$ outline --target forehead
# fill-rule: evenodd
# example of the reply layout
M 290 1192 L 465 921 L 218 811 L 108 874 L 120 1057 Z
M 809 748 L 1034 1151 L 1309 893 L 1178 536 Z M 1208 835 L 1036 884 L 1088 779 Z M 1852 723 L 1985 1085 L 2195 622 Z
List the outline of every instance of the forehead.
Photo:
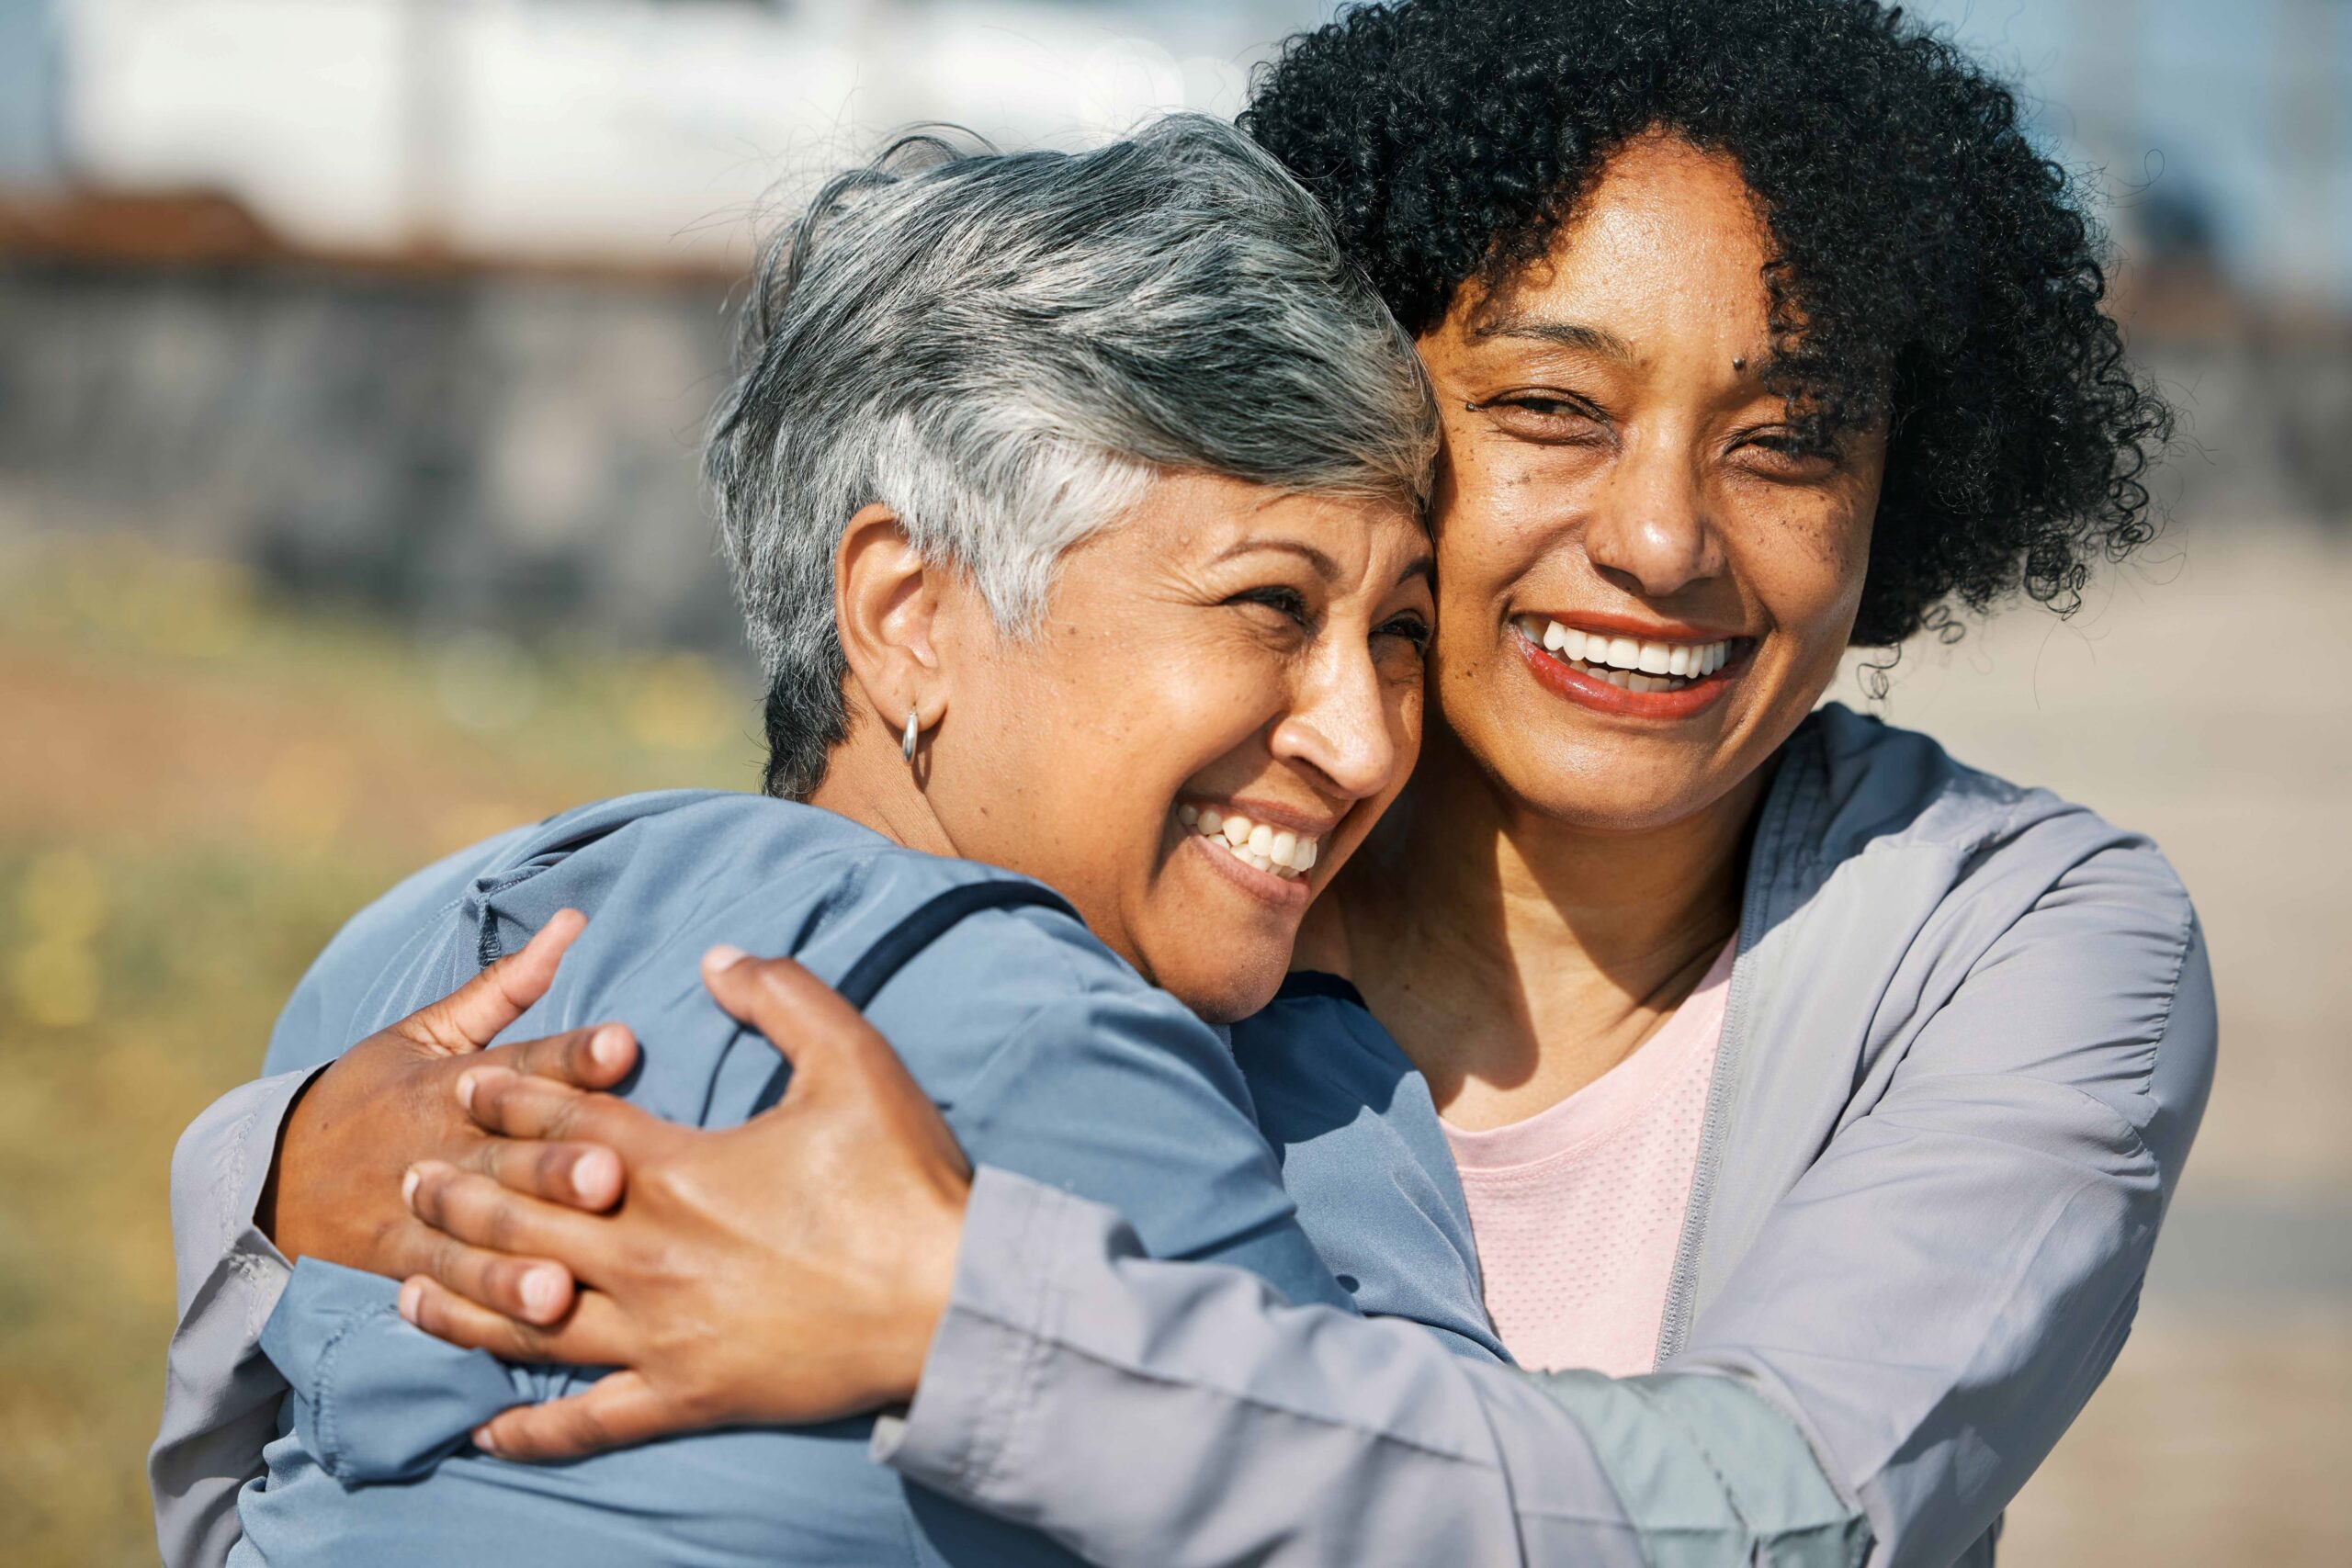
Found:
M 1426 554 L 1430 541 L 1416 510 L 1408 501 L 1295 492 L 1214 474 L 1169 474 L 1152 482 L 1119 533 L 1126 547 L 1189 567 L 1254 550 L 1279 549 L 1318 557 L 1341 577 L 1355 577 L 1385 570 L 1392 580 L 1404 562 Z
M 1491 292 L 1464 301 L 1465 325 L 1474 340 L 1506 331 L 1514 321 L 1569 320 L 1597 327 L 1635 346 L 1685 343 L 1724 354 L 1747 355 L 1767 342 L 1770 301 L 1763 273 L 1771 253 L 1770 227 L 1734 160 L 1676 137 L 1655 134 L 1636 140 L 1609 160 L 1555 237 L 1547 255 Z

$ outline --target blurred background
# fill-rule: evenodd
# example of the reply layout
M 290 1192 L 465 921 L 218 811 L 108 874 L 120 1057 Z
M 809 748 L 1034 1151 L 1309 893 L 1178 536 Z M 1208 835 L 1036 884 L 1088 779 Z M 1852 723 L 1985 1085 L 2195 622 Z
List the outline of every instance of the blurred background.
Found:
M 0 0 L 0 1526 L 11 1562 L 80 1565 L 153 1561 L 142 1469 L 173 1312 L 164 1177 L 176 1132 L 212 1096 L 253 1072 L 279 1000 L 339 921 L 407 869 L 496 829 L 592 796 L 666 784 L 757 784 L 756 699 L 695 482 L 695 439 L 726 365 L 727 303 L 762 229 L 825 173 L 910 120 L 952 119 L 1013 144 L 1085 145 L 1170 106 L 1234 113 L 1252 62 L 1329 8 L 1307 1 L 873 0 Z M 2165 842 L 2201 904 L 2222 992 L 2224 1067 L 2132 1338 L 2108 1386 L 2011 1513 L 2009 1565 L 2352 1562 L 2352 1152 L 2351 695 L 2328 671 L 2352 653 L 2352 11 L 2344 0 L 1943 0 L 1919 6 L 2021 83 L 2046 145 L 2096 184 L 2126 257 L 2116 310 L 2186 416 L 2162 482 L 2168 532 L 2066 622 L 2028 606 L 1904 657 L 1881 712 L 1939 735 L 1966 760 L 2081 798 Z

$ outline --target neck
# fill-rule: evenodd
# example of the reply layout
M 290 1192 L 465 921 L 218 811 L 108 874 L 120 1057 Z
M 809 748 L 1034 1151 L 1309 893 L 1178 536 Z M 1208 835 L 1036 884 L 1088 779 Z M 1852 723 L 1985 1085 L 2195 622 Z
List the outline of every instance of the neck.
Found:
M 861 716 L 853 717 L 850 735 L 830 753 L 825 777 L 805 801 L 860 823 L 903 846 L 943 856 L 956 857 L 959 853 L 923 793 L 896 736 L 878 736 L 873 723 Z
M 1434 734 L 1401 816 L 1340 880 L 1336 915 L 1347 962 L 1374 1010 L 1429 1079 L 1439 1106 L 1460 1126 L 1492 1127 L 1525 1118 L 1597 1079 L 1645 1042 L 1695 987 L 1737 925 L 1747 829 L 1765 784 L 1759 773 L 1701 813 L 1673 824 L 1637 831 L 1600 831 L 1531 813 L 1442 732 Z

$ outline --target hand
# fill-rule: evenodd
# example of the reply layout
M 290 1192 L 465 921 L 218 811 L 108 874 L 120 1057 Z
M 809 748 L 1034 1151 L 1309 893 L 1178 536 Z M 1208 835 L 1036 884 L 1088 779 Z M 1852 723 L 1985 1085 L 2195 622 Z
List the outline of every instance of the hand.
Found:
M 592 1213 L 540 1160 L 503 1158 L 488 1175 L 436 1161 L 420 1168 L 410 1197 L 417 1214 L 466 1249 L 491 1248 L 531 1268 L 564 1265 L 582 1288 L 561 1322 L 536 1326 L 509 1274 L 493 1278 L 434 1267 L 402 1286 L 402 1315 L 442 1338 L 512 1359 L 618 1367 L 581 1394 L 506 1411 L 474 1435 L 483 1450 L 514 1460 L 568 1458 L 677 1432 L 738 1424 L 800 1424 L 910 1400 L 949 1292 L 971 1173 L 947 1126 L 882 1036 L 832 990 L 790 960 L 756 961 L 722 947 L 705 958 L 704 981 L 728 1012 L 758 1029 L 794 1066 L 781 1103 L 739 1128 L 712 1131 L 678 1127 L 617 1100 L 483 1066 L 460 1080 L 473 1118 L 490 1132 L 516 1139 L 605 1145 L 626 1168 L 626 1196 L 612 1213 Z
M 397 1279 L 429 1267 L 478 1283 L 488 1276 L 551 1315 L 567 1304 L 571 1282 L 557 1270 L 532 1272 L 515 1260 L 467 1252 L 418 1222 L 398 1195 L 402 1174 L 421 1159 L 439 1159 L 490 1172 L 516 1156 L 535 1160 L 540 1184 L 577 1190 L 586 1201 L 608 1203 L 619 1193 L 620 1170 L 609 1153 L 549 1145 L 520 1145 L 486 1137 L 454 1098 L 456 1079 L 469 1066 L 489 1063 L 567 1084 L 599 1089 L 619 1081 L 634 1063 L 637 1045 L 625 1028 L 583 1029 L 484 1051 L 485 1043 L 547 992 L 564 953 L 586 922 L 577 911 L 564 909 L 548 922 L 525 948 L 490 965 L 458 990 L 356 1045 L 311 1084 L 288 1116 L 256 1221 L 288 1258 L 312 1257 Z

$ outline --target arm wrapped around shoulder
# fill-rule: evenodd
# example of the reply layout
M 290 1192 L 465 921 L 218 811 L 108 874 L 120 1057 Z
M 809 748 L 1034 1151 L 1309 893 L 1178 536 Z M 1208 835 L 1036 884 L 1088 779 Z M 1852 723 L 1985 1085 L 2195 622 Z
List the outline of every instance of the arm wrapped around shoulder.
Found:
M 986 1169 L 975 1188 L 952 1298 L 906 1426 L 882 1434 L 878 1456 L 923 1484 L 1038 1528 L 1105 1564 L 1266 1562 L 1773 1564 L 1781 1568 L 1950 1564 L 1979 1539 L 2078 1412 L 2123 1343 L 2160 1222 L 2210 1089 L 2217 1025 L 2203 942 L 2184 892 L 2153 848 L 2109 835 L 2031 890 L 1916 1026 L 1876 1100 L 1851 1116 L 1777 1204 L 1677 1356 L 1651 1378 L 1534 1377 L 1462 1360 L 1414 1328 L 1291 1305 L 1247 1274 L 1151 1260 L 1108 1210 Z

